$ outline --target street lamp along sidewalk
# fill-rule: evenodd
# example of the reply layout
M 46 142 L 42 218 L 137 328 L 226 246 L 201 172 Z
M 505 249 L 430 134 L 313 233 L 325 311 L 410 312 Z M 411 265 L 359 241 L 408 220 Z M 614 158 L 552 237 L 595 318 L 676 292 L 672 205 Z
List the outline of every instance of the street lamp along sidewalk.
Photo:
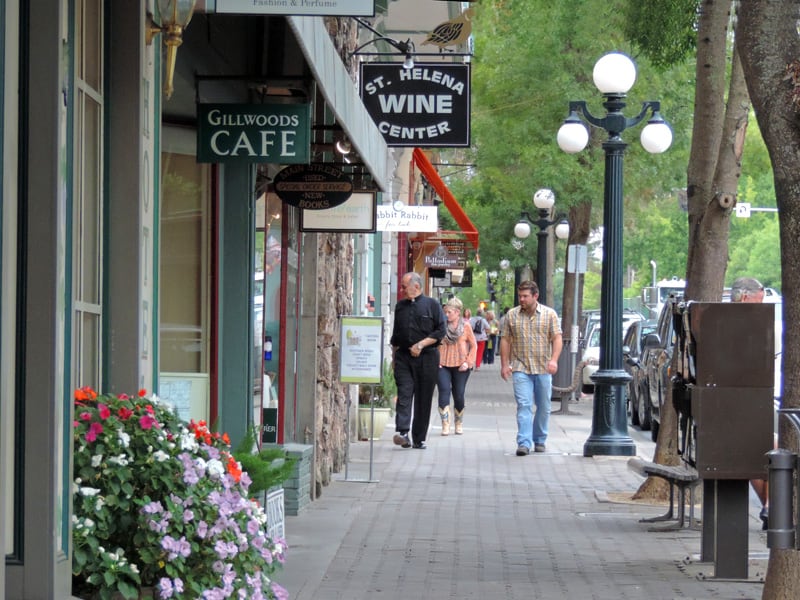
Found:
M 672 141 L 672 131 L 660 114 L 660 101 L 644 101 L 640 112 L 635 118 L 626 118 L 622 112 L 626 105 L 626 95 L 636 79 L 636 68 L 630 57 L 618 52 L 612 52 L 600 58 L 595 65 L 593 75 L 594 84 L 604 97 L 605 117 L 596 117 L 588 112 L 586 101 L 570 101 L 569 115 L 558 131 L 557 140 L 560 148 L 567 153 L 577 153 L 584 149 L 589 139 L 589 131 L 586 124 L 605 130 L 609 137 L 602 145 L 605 155 L 603 230 L 603 256 L 601 286 L 601 323 L 599 369 L 592 377 L 595 387 L 591 433 L 584 446 L 584 456 L 606 455 L 633 456 L 636 452 L 635 444 L 628 434 L 624 387 L 631 377 L 622 369 L 622 322 L 623 302 L 622 293 L 623 155 L 627 144 L 619 137 L 623 131 L 638 124 L 650 113 L 650 117 L 640 136 L 641 145 L 650 153 L 661 153 L 668 149 Z
M 521 214 L 520 221 L 514 226 L 514 235 L 519 239 L 527 239 L 531 232 L 531 223 L 539 228 L 537 235 L 537 285 L 539 289 L 539 297 L 546 303 L 548 286 L 547 269 L 547 246 L 548 228 L 555 224 L 555 234 L 558 239 L 566 239 L 569 235 L 569 224 L 564 214 L 560 214 L 552 220 L 547 219 L 555 202 L 555 193 L 550 189 L 544 188 L 537 191 L 533 197 L 533 204 L 537 208 L 539 216 L 538 220 L 532 220 L 529 213 L 524 210 Z

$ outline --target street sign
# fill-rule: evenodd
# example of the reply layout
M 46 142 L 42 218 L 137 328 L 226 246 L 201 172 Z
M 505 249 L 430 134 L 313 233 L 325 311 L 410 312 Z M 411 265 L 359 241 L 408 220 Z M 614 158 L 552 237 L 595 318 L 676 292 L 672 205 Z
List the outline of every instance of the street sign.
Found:
M 584 245 L 568 245 L 567 272 L 581 274 L 587 272 L 588 248 Z
M 743 218 L 749 218 L 751 215 L 751 204 L 744 202 L 737 202 L 735 209 L 735 216 Z

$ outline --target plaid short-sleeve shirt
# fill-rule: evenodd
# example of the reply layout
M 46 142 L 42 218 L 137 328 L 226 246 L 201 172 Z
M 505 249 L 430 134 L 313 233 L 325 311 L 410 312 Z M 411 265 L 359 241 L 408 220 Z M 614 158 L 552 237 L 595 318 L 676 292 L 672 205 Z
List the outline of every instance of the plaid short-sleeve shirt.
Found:
M 512 371 L 522 371 L 528 374 L 547 374 L 547 363 L 552 354 L 552 342 L 554 338 L 562 333 L 557 313 L 553 309 L 538 303 L 537 307 L 533 314 L 526 313 L 518 306 L 510 310 L 505 317 L 501 334 L 510 344 L 510 364 Z

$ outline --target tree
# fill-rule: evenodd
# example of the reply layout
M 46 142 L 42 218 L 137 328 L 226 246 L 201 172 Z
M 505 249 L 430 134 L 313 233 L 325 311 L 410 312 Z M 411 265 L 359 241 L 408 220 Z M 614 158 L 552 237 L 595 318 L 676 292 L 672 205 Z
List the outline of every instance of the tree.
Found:
M 740 55 L 744 74 L 760 128 L 771 158 L 776 197 L 780 220 L 784 338 L 793 339 L 792 334 L 800 331 L 800 246 L 796 243 L 800 236 L 800 78 L 800 40 L 797 33 L 798 7 L 796 0 L 749 0 L 740 5 L 736 44 Z M 771 550 L 763 596 L 764 600 L 791 600 L 800 597 L 800 553 L 794 550 Z M 783 389 L 782 406 L 786 408 L 800 408 L 800 348 L 795 343 L 783 346 Z M 793 430 L 781 420 L 779 432 L 780 445 L 796 453 L 800 450 L 800 441 Z
M 601 216 L 604 164 L 602 147 L 603 132 L 593 131 L 589 149 L 575 156 L 566 156 L 556 145 L 554 136 L 567 114 L 568 100 L 587 98 L 593 112 L 601 114 L 601 97 L 590 81 L 593 63 L 606 52 L 619 50 L 634 54 L 621 35 L 623 0 L 587 0 L 579 4 L 532 0 L 491 0 L 478 4 L 474 20 L 475 52 L 472 77 L 472 136 L 474 148 L 467 157 L 478 166 L 452 187 L 481 232 L 481 266 L 493 270 L 503 257 L 517 266 L 535 259 L 535 239 L 532 235 L 521 252 L 512 248 L 513 228 L 521 210 L 532 211 L 532 196 L 536 189 L 547 186 L 555 191 L 557 210 L 568 212 L 571 233 L 567 242 L 555 244 L 557 264 L 564 264 L 567 244 L 586 244 L 592 228 L 598 226 Z M 675 147 L 666 155 L 651 157 L 635 142 L 627 150 L 634 168 L 625 169 L 626 209 L 655 197 L 663 199 L 682 184 L 688 150 L 688 135 L 676 136 Z M 637 98 L 649 99 L 658 93 L 676 131 L 688 131 L 691 122 L 685 66 L 671 67 L 661 73 L 650 67 L 646 57 L 637 57 L 641 74 L 635 88 Z M 569 333 L 573 311 L 574 278 L 568 276 L 563 293 L 563 330 Z M 634 229 L 635 223 L 626 221 L 626 232 Z

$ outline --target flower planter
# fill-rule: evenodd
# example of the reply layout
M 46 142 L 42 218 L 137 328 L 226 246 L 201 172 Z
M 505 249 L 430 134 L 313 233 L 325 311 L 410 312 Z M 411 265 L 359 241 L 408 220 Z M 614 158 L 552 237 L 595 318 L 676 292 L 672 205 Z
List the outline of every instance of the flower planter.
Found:
M 374 410 L 374 429 L 372 439 L 377 441 L 381 438 L 385 428 L 391 417 L 391 408 L 382 408 L 376 407 Z M 371 408 L 368 406 L 359 406 L 358 411 L 358 436 L 360 440 L 369 440 L 371 416 Z

